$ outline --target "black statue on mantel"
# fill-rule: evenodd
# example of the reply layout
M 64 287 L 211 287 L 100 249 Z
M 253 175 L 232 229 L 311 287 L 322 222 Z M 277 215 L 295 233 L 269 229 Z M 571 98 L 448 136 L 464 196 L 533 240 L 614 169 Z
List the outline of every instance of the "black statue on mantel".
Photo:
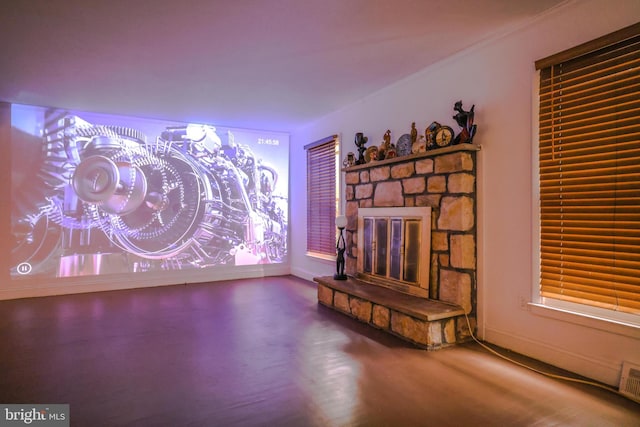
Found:
M 359 132 L 355 134 L 355 144 L 358 148 L 359 155 L 356 164 L 360 165 L 361 164 L 365 164 L 366 162 L 364 155 L 364 153 L 366 150 L 365 144 L 367 143 L 368 139 L 368 137 L 364 136 L 362 132 Z
M 477 127 L 474 123 L 474 111 L 475 105 L 473 105 L 469 111 L 465 111 L 462 107 L 462 101 L 457 101 L 454 106 L 454 109 L 457 113 L 452 117 L 462 129 L 458 135 L 454 138 L 453 144 L 471 143 L 476 132 Z

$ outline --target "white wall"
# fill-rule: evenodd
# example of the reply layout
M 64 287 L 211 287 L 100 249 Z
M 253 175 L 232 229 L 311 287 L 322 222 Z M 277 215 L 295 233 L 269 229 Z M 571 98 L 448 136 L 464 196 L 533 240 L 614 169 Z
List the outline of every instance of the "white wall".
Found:
M 536 77 L 534 61 L 635 23 L 640 15 L 640 2 L 636 0 L 569 1 L 511 33 L 476 46 L 367 97 L 293 133 L 291 159 L 291 187 L 292 273 L 305 278 L 333 273 L 334 263 L 315 260 L 305 255 L 306 219 L 305 144 L 335 133 L 342 135 L 342 152 L 355 151 L 354 134 L 362 130 L 372 143 L 379 144 L 386 129 L 390 129 L 394 140 L 409 130 L 412 120 L 422 130 L 434 120 L 458 129 L 452 118 L 454 102 L 461 99 L 467 109 L 475 103 L 478 132 L 475 142 L 483 146 L 479 156 L 478 202 L 479 270 L 479 333 L 488 341 L 609 384 L 618 385 L 622 360 L 640 362 L 640 330 L 624 327 L 611 328 L 597 320 L 589 326 L 575 323 L 576 318 L 561 315 L 556 318 L 540 315 L 543 310 L 520 305 L 523 299 L 529 300 L 534 286 L 536 239 L 533 231 L 536 220 L 535 190 L 532 165 L 535 159 L 535 110 L 534 106 Z

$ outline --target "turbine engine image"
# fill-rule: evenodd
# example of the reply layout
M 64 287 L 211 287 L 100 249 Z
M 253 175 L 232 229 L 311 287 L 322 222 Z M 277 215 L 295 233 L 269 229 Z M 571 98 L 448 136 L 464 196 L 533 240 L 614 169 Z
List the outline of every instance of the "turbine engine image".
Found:
M 249 146 L 235 143 L 233 133 L 229 130 L 223 143 L 213 126 L 201 125 L 167 126 L 155 135 L 148 135 L 137 129 L 118 125 L 93 124 L 75 115 L 48 109 L 44 119 L 39 173 L 29 184 L 29 190 L 21 193 L 12 214 L 15 248 L 12 254 L 12 274 L 25 274 L 21 270 L 26 263 L 35 272 L 63 277 L 118 272 L 157 271 L 216 266 L 282 262 L 286 256 L 287 231 L 286 197 L 275 193 L 278 171 L 257 157 Z

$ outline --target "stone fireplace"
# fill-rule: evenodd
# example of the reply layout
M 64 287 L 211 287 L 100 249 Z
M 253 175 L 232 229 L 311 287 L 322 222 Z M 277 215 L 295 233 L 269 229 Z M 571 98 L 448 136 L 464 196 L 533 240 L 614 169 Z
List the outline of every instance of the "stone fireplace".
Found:
M 476 154 L 480 147 L 470 144 L 462 144 L 411 155 L 344 168 L 346 187 L 346 271 L 349 277 L 346 281 L 334 280 L 332 276 L 313 278 L 318 284 L 318 298 L 320 303 L 428 349 L 436 349 L 470 339 L 467 317 L 473 330 L 476 324 L 477 265 L 476 200 Z M 427 232 L 419 231 L 421 225 L 414 219 L 427 212 Z M 398 208 L 406 208 L 406 215 Z

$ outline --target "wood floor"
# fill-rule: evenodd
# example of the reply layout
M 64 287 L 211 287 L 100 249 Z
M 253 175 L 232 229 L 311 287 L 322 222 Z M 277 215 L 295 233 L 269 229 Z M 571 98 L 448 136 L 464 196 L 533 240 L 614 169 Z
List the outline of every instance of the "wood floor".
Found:
M 69 403 L 73 426 L 507 426 L 640 426 L 640 405 L 612 393 L 585 385 L 562 382 L 536 374 L 494 356 L 474 343 L 432 352 L 421 350 L 317 304 L 314 284 L 290 276 L 282 277 L 20 300 L 0 302 L 0 403 Z

